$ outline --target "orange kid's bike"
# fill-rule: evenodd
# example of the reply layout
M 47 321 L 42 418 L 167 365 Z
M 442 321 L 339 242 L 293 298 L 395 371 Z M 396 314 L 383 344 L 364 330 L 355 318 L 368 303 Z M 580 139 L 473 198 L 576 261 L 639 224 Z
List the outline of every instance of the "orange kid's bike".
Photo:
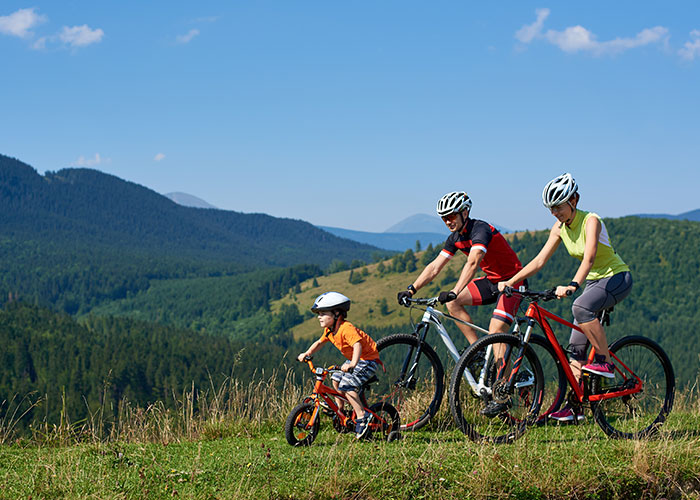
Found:
M 626 336 L 615 341 L 609 347 L 615 370 L 615 378 L 607 378 L 583 372 L 580 383 L 576 380 L 568 362 L 566 352 L 557 340 L 549 320 L 580 331 L 579 327 L 544 309 L 538 302 L 557 299 L 553 289 L 540 292 L 521 289 L 506 289 L 504 293 L 517 293 L 530 302 L 525 314 L 526 328 L 517 334 L 492 334 L 475 342 L 459 359 L 452 375 L 449 393 L 451 413 L 458 427 L 473 441 L 510 442 L 518 438 L 537 419 L 543 396 L 542 372 L 538 358 L 529 344 L 535 325 L 539 326 L 543 331 L 563 369 L 570 388 L 568 402 L 578 412 L 589 407 L 596 422 L 609 437 L 616 438 L 640 439 L 654 435 L 665 421 L 673 406 L 675 390 L 675 378 L 672 364 L 664 351 L 656 342 L 638 335 Z M 501 409 L 495 416 L 485 409 L 490 402 L 496 402 Z M 524 377 L 534 376 L 534 380 L 526 386 L 518 383 Z M 474 377 L 480 390 L 475 391 L 473 385 L 465 382 L 468 377 Z M 501 353 L 498 361 L 486 354 L 492 351 Z M 587 359 L 592 360 L 595 353 L 592 348 Z
M 340 368 L 335 366 L 327 367 L 314 367 L 311 356 L 304 359 L 315 376 L 316 380 L 312 394 L 305 398 L 303 402 L 294 407 L 288 416 L 285 423 L 285 436 L 289 444 L 293 446 L 310 446 L 316 438 L 320 429 L 320 420 L 321 414 L 325 414 L 332 418 L 333 426 L 336 431 L 342 433 L 354 432 L 356 421 L 356 416 L 345 394 L 336 390 L 324 383 L 329 373 Z M 360 398 L 364 408 L 372 417 L 369 424 L 369 430 L 362 439 L 376 438 L 391 441 L 399 437 L 400 416 L 397 410 L 389 402 L 381 402 L 368 405 L 364 392 L 370 384 L 377 381 L 377 377 L 373 376 L 361 387 Z M 341 410 L 335 400 L 345 401 L 345 408 Z

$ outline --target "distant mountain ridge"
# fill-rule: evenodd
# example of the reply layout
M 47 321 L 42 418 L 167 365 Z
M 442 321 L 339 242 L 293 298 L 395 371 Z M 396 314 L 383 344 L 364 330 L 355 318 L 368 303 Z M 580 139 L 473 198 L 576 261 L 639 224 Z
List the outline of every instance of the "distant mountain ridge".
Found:
M 385 231 L 380 233 L 359 231 L 333 227 L 322 226 L 318 227 L 337 236 L 372 245 L 384 249 L 403 252 L 408 249 L 415 249 L 416 242 L 420 242 L 421 248 L 426 249 L 430 243 L 434 246 L 444 243 L 450 233 L 443 221 L 439 217 L 426 214 L 416 214 L 406 218 L 391 226 Z M 494 225 L 502 233 L 512 232 L 500 226 Z
M 415 214 L 404 219 L 393 225 L 384 231 L 386 233 L 429 233 L 449 235 L 449 232 L 444 223 L 439 217 L 426 214 Z
M 208 203 L 204 200 L 193 195 L 187 193 L 177 192 L 173 192 L 163 195 L 182 206 L 197 208 L 207 208 L 216 209 L 217 207 Z
M 647 218 L 662 218 L 674 220 L 686 220 L 700 222 L 700 208 L 692 211 L 687 212 L 676 215 L 664 214 L 638 214 L 632 215 L 636 217 Z
M 416 214 L 406 218 L 391 226 L 384 232 L 389 233 L 426 233 L 443 234 L 445 238 L 450 234 L 443 221 L 437 216 L 425 214 Z M 497 224 L 492 224 L 502 233 L 508 233 L 513 231 Z M 482 217 L 475 216 L 476 219 L 484 220 Z M 488 219 L 487 222 L 492 223 Z
M 408 249 L 415 249 L 417 240 L 420 242 L 421 248 L 425 249 L 431 244 L 435 246 L 443 243 L 449 234 L 442 234 L 427 232 L 397 232 L 393 233 L 389 232 L 378 233 L 358 231 L 332 227 L 322 226 L 317 226 L 321 229 L 337 236 L 351 240 L 371 245 L 383 249 L 402 252 Z

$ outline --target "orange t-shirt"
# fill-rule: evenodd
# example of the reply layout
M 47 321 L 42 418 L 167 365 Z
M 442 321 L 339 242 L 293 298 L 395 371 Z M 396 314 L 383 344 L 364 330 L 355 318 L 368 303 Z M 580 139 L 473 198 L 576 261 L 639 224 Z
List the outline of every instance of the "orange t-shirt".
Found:
M 362 347 L 362 353 L 360 359 L 368 361 L 375 361 L 379 359 L 379 353 L 376 347 L 375 341 L 363 331 L 357 328 L 348 321 L 343 321 L 335 334 L 332 334 L 330 329 L 326 328 L 320 340 L 323 343 L 330 341 L 339 349 L 345 358 L 351 361 L 353 354 L 353 347 L 355 343 L 360 342 Z

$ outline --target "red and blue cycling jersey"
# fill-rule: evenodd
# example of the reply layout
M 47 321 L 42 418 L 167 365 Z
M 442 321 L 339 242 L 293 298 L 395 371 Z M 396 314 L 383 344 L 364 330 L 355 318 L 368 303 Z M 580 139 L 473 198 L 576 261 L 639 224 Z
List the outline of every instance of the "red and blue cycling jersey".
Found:
M 451 260 L 459 249 L 468 255 L 471 249 L 482 250 L 485 254 L 480 263 L 481 268 L 488 280 L 494 283 L 507 280 L 513 276 L 523 267 L 516 254 L 503 236 L 495 227 L 484 221 L 475 219 L 469 219 L 462 230 L 453 232 L 446 241 L 441 255 Z

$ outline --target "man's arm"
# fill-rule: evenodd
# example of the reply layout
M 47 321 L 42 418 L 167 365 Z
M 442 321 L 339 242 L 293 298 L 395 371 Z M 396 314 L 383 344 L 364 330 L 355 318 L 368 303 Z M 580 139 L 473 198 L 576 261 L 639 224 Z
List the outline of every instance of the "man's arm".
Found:
M 466 264 L 463 268 L 459 278 L 452 291 L 457 297 L 471 281 L 476 273 L 481 261 L 485 255 L 484 251 L 478 248 L 472 248 L 469 253 Z
M 449 259 L 441 254 L 439 254 L 432 262 L 427 265 L 412 285 L 417 290 L 431 282 L 441 271 L 447 263 Z

